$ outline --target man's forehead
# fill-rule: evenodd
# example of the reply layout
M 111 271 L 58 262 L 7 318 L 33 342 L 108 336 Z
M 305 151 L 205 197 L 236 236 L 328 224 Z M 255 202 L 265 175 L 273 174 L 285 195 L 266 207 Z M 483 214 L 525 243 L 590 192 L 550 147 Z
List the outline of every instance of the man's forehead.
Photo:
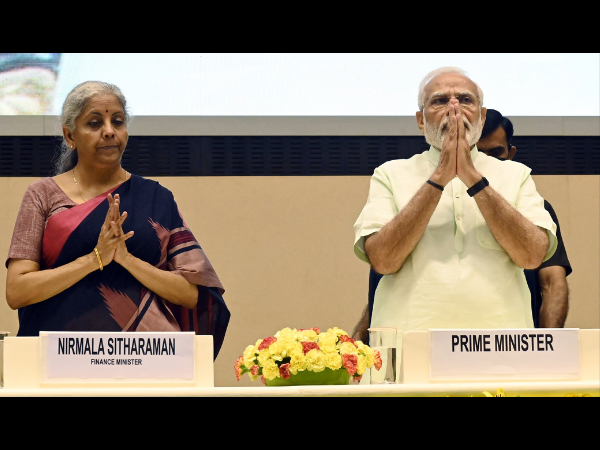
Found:
M 454 89 L 454 90 L 469 91 L 476 95 L 477 91 L 477 86 L 472 80 L 464 75 L 457 73 L 443 73 L 436 76 L 429 81 L 425 87 L 425 91 L 428 95 L 433 92 L 445 92 Z

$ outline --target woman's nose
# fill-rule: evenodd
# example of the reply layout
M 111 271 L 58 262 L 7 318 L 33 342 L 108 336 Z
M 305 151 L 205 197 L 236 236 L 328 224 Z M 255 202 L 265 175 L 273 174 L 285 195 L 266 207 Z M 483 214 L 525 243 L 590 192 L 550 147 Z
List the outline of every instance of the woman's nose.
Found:
M 104 130 L 103 134 L 105 138 L 113 138 L 115 134 L 114 130 L 111 124 L 110 123 L 106 123 L 104 127 Z

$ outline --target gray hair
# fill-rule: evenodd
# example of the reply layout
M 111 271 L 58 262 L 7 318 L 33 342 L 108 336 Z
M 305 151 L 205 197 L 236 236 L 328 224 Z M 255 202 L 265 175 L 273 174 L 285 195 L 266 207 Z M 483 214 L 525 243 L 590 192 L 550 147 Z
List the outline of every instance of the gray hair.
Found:
M 78 85 L 69 93 L 62 106 L 62 113 L 60 118 L 61 127 L 65 127 L 71 132 L 75 131 L 77 118 L 81 115 L 88 102 L 94 97 L 99 95 L 110 94 L 115 96 L 124 110 L 126 123 L 129 122 L 130 116 L 126 105 L 127 103 L 123 94 L 119 88 L 113 84 L 97 81 L 87 81 Z M 60 146 L 59 153 L 55 165 L 54 176 L 68 171 L 75 167 L 78 160 L 77 149 L 72 150 L 63 136 Z
M 457 67 L 443 67 L 438 69 L 437 69 L 430 72 L 424 77 L 419 86 L 418 101 L 418 106 L 420 111 L 423 111 L 424 107 L 425 98 L 425 94 L 424 90 L 426 85 L 436 76 L 445 73 L 457 73 L 462 75 L 467 76 L 465 71 Z M 484 100 L 483 92 L 480 87 L 475 81 L 471 80 L 476 85 L 477 89 L 477 94 L 479 101 L 480 107 L 484 106 L 483 105 L 483 98 Z

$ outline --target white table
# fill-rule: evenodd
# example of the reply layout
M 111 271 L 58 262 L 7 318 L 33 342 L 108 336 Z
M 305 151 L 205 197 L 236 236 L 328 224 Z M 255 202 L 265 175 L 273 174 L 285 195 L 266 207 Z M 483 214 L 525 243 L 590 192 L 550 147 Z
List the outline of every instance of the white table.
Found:
M 324 386 L 268 387 L 261 385 L 254 387 L 223 387 L 201 388 L 193 387 L 145 388 L 141 387 L 123 388 L 50 388 L 28 389 L 0 389 L 0 397 L 102 397 L 106 396 L 149 397 L 343 397 L 347 396 L 374 397 L 422 397 L 444 396 L 457 397 L 484 397 L 484 390 L 495 396 L 498 388 L 502 388 L 507 397 L 514 397 L 518 395 L 522 397 L 545 396 L 564 397 L 570 395 L 587 395 L 600 398 L 600 382 L 570 381 L 568 382 L 497 382 L 475 383 L 427 383 L 419 384 Z

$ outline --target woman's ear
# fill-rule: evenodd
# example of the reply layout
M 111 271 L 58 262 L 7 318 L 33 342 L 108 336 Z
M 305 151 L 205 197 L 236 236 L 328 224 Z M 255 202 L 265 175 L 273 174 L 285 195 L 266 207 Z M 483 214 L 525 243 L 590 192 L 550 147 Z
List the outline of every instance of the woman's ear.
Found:
M 72 151 L 75 149 L 75 145 L 73 137 L 71 132 L 67 127 L 63 126 L 62 131 L 63 131 L 63 135 L 68 144 Z

